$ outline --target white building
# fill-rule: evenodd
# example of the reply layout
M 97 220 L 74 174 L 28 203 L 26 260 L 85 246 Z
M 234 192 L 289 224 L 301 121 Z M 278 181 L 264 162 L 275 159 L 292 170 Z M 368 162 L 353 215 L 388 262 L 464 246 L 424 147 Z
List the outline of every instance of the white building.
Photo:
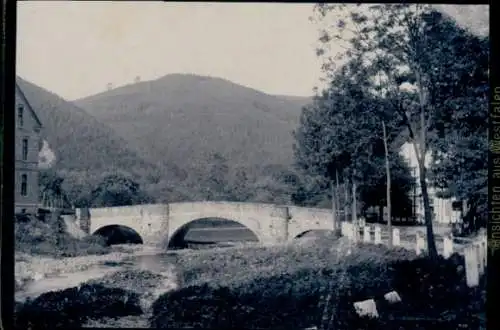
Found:
M 436 197 L 436 189 L 428 185 L 428 190 L 431 207 L 433 210 L 433 217 L 434 221 L 444 224 L 448 224 L 456 222 L 460 219 L 460 211 L 454 211 L 452 207 L 453 199 L 444 199 Z M 408 163 L 416 180 L 415 199 L 414 197 L 415 205 L 415 213 L 418 219 L 424 219 L 424 212 L 423 201 L 421 193 L 421 188 L 419 184 L 419 171 L 417 159 L 415 154 L 414 147 L 411 143 L 405 143 L 401 148 L 400 153 L 406 160 Z M 426 157 L 426 167 L 429 167 L 432 159 L 429 152 Z

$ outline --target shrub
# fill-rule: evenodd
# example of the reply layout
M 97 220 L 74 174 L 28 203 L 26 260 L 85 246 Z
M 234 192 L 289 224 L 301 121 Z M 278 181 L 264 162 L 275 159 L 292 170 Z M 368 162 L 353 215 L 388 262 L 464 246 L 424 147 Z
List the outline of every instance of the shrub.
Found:
M 76 287 L 58 291 L 49 292 L 41 295 L 32 301 L 28 301 L 20 308 L 16 314 L 16 327 L 22 329 L 42 329 L 65 328 L 73 328 L 80 327 L 86 320 L 104 317 L 115 317 L 131 315 L 140 315 L 142 311 L 139 305 L 139 298 L 137 294 L 122 289 L 114 288 L 107 288 L 101 285 L 83 285 L 80 287 Z
M 437 318 L 452 311 L 456 315 L 465 320 L 471 319 L 470 311 L 472 306 L 469 305 L 479 298 L 477 289 L 471 289 L 467 287 L 465 274 L 464 257 L 454 253 L 448 260 L 441 257 L 435 260 L 425 258 L 421 258 L 411 261 L 401 261 L 393 263 L 392 267 L 395 275 L 394 288 L 401 296 L 403 300 L 409 301 L 409 308 L 413 314 Z
M 15 226 L 15 247 L 17 252 L 22 252 L 30 254 L 43 255 L 57 257 L 72 257 L 86 255 L 105 254 L 110 252 L 110 248 L 106 246 L 104 239 L 100 237 L 90 236 L 80 239 L 75 238 L 65 232 L 60 233 L 57 228 L 48 223 L 40 221 L 33 217 L 29 217 L 29 221 L 16 221 Z

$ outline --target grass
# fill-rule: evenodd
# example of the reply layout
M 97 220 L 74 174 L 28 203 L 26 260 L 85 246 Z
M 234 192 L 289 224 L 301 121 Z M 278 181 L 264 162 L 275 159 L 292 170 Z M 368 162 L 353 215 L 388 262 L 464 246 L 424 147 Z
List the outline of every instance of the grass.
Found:
M 484 300 L 481 296 L 481 290 L 466 288 L 463 270 L 463 258 L 455 254 L 450 260 L 440 259 L 433 263 L 425 257 L 416 258 L 415 253 L 401 249 L 390 250 L 381 246 L 359 244 L 353 247 L 342 238 L 332 242 L 331 238 L 322 238 L 307 246 L 298 244 L 285 246 L 263 247 L 248 247 L 207 251 L 179 253 L 176 264 L 180 267 L 184 282 L 180 289 L 163 294 L 153 305 L 152 327 L 163 328 L 199 327 L 210 328 L 237 327 L 254 328 L 305 328 L 313 325 L 320 326 L 322 319 L 328 320 L 335 316 L 329 327 L 356 329 L 390 329 L 394 328 L 415 329 L 417 323 L 426 328 L 433 322 L 440 322 L 440 326 L 456 329 L 458 322 L 474 322 L 473 314 L 484 310 Z M 380 320 L 369 320 L 358 317 L 352 306 L 354 302 L 372 298 L 378 301 Z M 402 297 L 404 302 L 395 306 L 383 303 L 383 295 L 395 289 Z M 407 321 L 410 317 L 428 320 Z

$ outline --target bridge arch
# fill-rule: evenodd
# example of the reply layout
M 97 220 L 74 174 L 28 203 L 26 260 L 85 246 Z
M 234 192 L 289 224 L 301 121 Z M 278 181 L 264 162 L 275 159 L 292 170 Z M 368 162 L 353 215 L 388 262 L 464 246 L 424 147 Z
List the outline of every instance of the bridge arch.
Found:
M 258 204 L 231 202 L 193 202 L 191 203 L 173 203 L 169 204 L 169 238 L 174 236 L 181 227 L 198 219 L 211 218 L 228 219 L 236 222 L 244 226 L 255 234 L 259 242 L 266 243 L 273 241 L 277 235 L 285 233 L 280 227 L 284 222 L 284 216 L 285 212 L 284 208 L 270 204 Z
M 101 236 L 105 238 L 108 245 L 121 244 L 142 244 L 144 243 L 143 239 L 139 233 L 134 229 L 125 225 L 116 224 L 106 225 L 99 228 L 91 234 Z
M 202 217 L 204 218 L 193 219 L 187 222 L 174 231 L 170 236 L 167 243 L 168 248 L 176 248 L 187 247 L 187 243 L 194 241 L 207 244 L 220 242 L 239 241 L 259 241 L 259 238 L 257 234 L 244 224 L 235 220 L 220 217 L 214 218 Z M 212 237 L 207 237 L 203 235 L 203 231 L 210 232 Z M 191 235 L 195 236 L 190 238 L 187 236 Z M 228 232 L 227 236 L 223 232 Z

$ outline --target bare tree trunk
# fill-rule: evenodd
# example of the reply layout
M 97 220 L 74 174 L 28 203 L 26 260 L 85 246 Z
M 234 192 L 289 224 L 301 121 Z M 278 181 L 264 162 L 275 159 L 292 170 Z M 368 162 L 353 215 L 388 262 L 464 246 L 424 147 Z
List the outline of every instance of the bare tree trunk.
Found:
M 418 86 L 420 109 L 420 154 L 417 158 L 420 172 L 419 179 L 421 187 L 424 206 L 424 216 L 426 227 L 427 237 L 428 253 L 431 258 L 437 258 L 438 255 L 434 237 L 433 228 L 432 217 L 426 179 L 426 171 L 425 162 L 427 149 L 426 146 L 426 137 L 427 125 L 425 115 L 426 101 L 425 96 L 426 98 L 422 78 L 419 69 L 417 69 L 416 74 Z M 417 152 L 416 144 L 414 142 L 415 151 Z
M 429 196 L 427 188 L 427 184 L 425 178 L 425 173 L 426 171 L 425 166 L 420 166 L 420 182 L 422 193 L 424 208 L 424 216 L 426 227 L 427 241 L 429 257 L 433 258 L 437 258 L 438 254 L 433 231 L 432 215 L 431 212 Z
M 359 242 L 359 225 L 357 219 L 357 204 L 356 191 L 357 187 L 356 186 L 356 182 L 353 174 L 352 183 L 352 197 L 351 195 L 352 201 L 352 222 L 355 229 L 355 240 Z
M 345 222 L 349 222 L 348 214 L 349 204 L 349 198 L 348 183 L 346 178 L 344 185 L 344 193 L 345 197 L 344 206 L 344 218 Z
M 391 200 L 391 178 L 390 173 L 389 154 L 387 142 L 387 138 L 386 127 L 384 121 L 382 121 L 383 135 L 383 139 L 385 152 L 386 174 L 387 180 L 386 189 L 387 209 L 388 217 L 389 245 L 390 249 L 393 245 L 392 236 L 392 223 Z
M 337 169 L 336 171 L 336 186 L 335 197 L 335 201 L 337 209 L 336 219 L 338 223 L 340 223 L 340 219 L 339 212 L 340 205 L 339 190 L 340 192 L 339 185 L 339 177 Z
M 337 212 L 336 197 L 335 186 L 333 180 L 330 180 L 331 192 L 332 213 L 332 219 L 333 231 L 335 232 L 338 226 L 337 225 Z
M 356 183 L 353 175 L 352 184 L 352 221 L 355 222 L 357 221 L 357 206 L 356 189 Z

